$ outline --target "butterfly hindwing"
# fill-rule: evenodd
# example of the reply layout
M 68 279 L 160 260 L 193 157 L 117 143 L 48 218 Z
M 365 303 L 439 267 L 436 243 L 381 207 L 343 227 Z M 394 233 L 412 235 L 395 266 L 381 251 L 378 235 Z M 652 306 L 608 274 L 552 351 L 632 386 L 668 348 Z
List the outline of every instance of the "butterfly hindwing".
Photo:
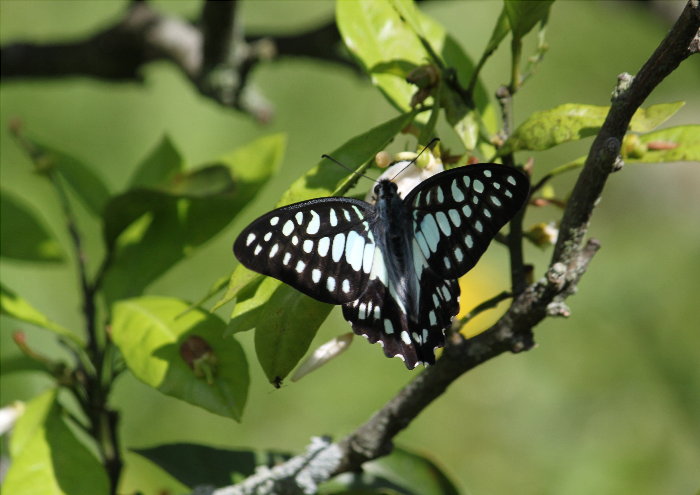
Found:
M 277 278 L 304 293 L 323 302 L 341 304 L 356 299 L 364 292 L 373 262 L 376 248 L 370 226 L 373 216 L 373 209 L 367 203 L 350 198 L 327 197 L 302 202 L 276 209 L 254 221 L 240 234 L 234 245 L 234 254 L 244 265 L 260 273 Z
M 408 369 L 412 369 L 419 364 L 431 364 L 435 362 L 434 349 L 444 346 L 444 329 L 448 327 L 459 310 L 459 287 L 456 280 L 444 280 L 428 269 L 423 276 L 427 286 L 420 292 L 420 306 L 423 310 L 418 314 L 416 321 L 409 321 L 408 315 L 404 312 L 390 293 L 390 289 L 378 279 L 370 279 L 366 291 L 356 300 L 343 305 L 343 315 L 351 324 L 355 333 L 365 336 L 371 343 L 380 342 L 387 357 L 401 357 Z
M 414 234 L 421 254 L 427 259 L 430 267 L 445 278 L 459 278 L 474 266 L 485 251 L 492 239 L 523 205 L 529 192 L 529 182 L 523 174 L 512 167 L 496 164 L 477 164 L 452 169 L 433 176 L 420 184 L 408 194 L 405 200 L 412 208 Z

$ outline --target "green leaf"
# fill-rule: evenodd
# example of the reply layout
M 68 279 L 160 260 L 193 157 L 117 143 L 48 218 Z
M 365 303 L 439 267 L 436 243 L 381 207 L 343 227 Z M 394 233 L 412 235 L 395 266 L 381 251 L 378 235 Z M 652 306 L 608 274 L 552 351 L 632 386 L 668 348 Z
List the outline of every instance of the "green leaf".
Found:
M 94 215 L 99 217 L 111 194 L 108 188 L 102 179 L 92 168 L 73 156 L 58 149 L 34 140 L 29 140 L 39 154 L 33 158 L 39 169 L 47 169 L 54 170 L 65 181 L 82 204 Z
M 250 476 L 255 473 L 256 466 L 263 466 L 272 467 L 291 458 L 290 454 L 272 451 L 238 450 L 223 449 L 188 443 L 178 443 L 140 449 L 132 449 L 132 451 L 146 458 L 160 467 L 184 485 L 190 488 L 206 485 L 218 487 L 228 486 L 238 479 Z
M 352 1 L 339 0 L 336 4 L 337 22 L 345 44 L 365 68 L 374 83 L 394 106 L 404 112 L 410 110 L 410 101 L 417 88 L 405 81 L 408 74 L 417 67 L 426 64 L 436 55 L 443 59 L 435 62 L 454 69 L 464 88 L 475 66 L 471 60 L 440 24 L 415 8 L 412 2 L 394 0 Z M 474 100 L 480 118 L 466 115 L 471 111 L 450 87 L 445 90 L 447 104 L 458 102 L 457 108 L 447 107 L 449 120 L 468 149 L 473 149 L 473 141 L 476 131 L 472 129 L 472 122 L 483 121 L 490 133 L 496 130 L 496 114 L 490 103 L 488 94 L 480 82 L 475 89 Z M 423 42 L 431 47 L 430 53 Z
M 524 150 L 544 150 L 566 142 L 582 139 L 598 133 L 609 111 L 609 107 L 577 104 L 564 104 L 552 109 L 533 113 L 530 117 L 517 128 L 498 153 L 502 155 L 506 153 Z M 630 124 L 630 130 L 637 132 L 645 132 L 654 128 L 669 118 L 683 106 L 682 102 L 677 103 L 654 105 L 644 109 L 639 109 L 634 115 Z
M 49 232 L 31 210 L 29 206 L 25 204 L 18 198 L 6 191 L 1 191 L 0 196 L 0 255 L 4 257 L 30 261 L 51 262 L 64 261 L 64 252 L 60 245 Z
M 479 65 L 483 65 L 483 63 L 497 48 L 510 31 L 510 24 L 508 15 L 506 13 L 505 4 L 498 18 L 486 47 L 483 54 Z
M 29 323 L 48 330 L 56 334 L 60 337 L 68 340 L 78 347 L 83 347 L 84 343 L 82 339 L 69 330 L 56 323 L 51 321 L 44 315 L 25 300 L 4 285 L 0 285 L 0 314 L 6 315 L 15 319 Z
M 247 268 L 239 263 L 233 271 L 228 281 L 227 290 L 220 300 L 215 303 L 211 310 L 214 311 L 231 301 L 237 298 L 240 291 L 250 283 L 258 279 L 262 279 L 263 276 Z
M 245 355 L 240 345 L 232 338 L 222 339 L 225 323 L 216 316 L 201 310 L 195 309 L 182 314 L 189 307 L 185 302 L 170 298 L 148 296 L 118 302 L 113 306 L 112 338 L 122 353 L 128 367 L 137 378 L 164 393 L 205 409 L 213 413 L 240 421 L 246 400 L 249 383 L 248 367 Z M 181 354 L 183 345 L 187 345 L 193 337 L 202 340 L 208 347 L 207 362 L 213 370 L 209 381 L 204 377 L 199 377 Z
M 640 107 L 634 114 L 630 123 L 629 130 L 634 132 L 645 133 L 653 130 L 666 121 L 685 105 L 684 101 L 653 105 L 645 109 Z
M 416 112 L 408 112 L 375 127 L 364 133 L 354 137 L 328 154 L 338 161 L 351 167 L 358 166 L 372 159 L 377 152 L 381 151 L 415 118 Z M 283 195 L 277 205 L 279 207 L 289 204 L 314 198 L 331 195 L 345 179 L 348 175 L 347 171 L 323 158 L 320 162 L 295 181 Z
M 668 128 L 646 134 L 639 137 L 641 143 L 645 145 L 646 149 L 645 153 L 640 157 L 636 158 L 632 157 L 626 157 L 624 162 L 633 163 L 649 163 L 683 161 L 695 161 L 700 162 L 700 125 L 687 125 Z
M 216 162 L 194 170 L 173 175 L 154 187 L 132 189 L 114 198 L 105 208 L 104 221 L 104 235 L 106 243 L 115 254 L 113 262 L 105 278 L 105 294 L 110 301 L 141 294 L 145 287 L 228 225 L 253 198 L 277 169 L 281 161 L 285 143 L 284 135 L 278 134 L 259 139 L 220 158 Z
M 520 0 L 505 0 L 504 5 L 504 12 L 508 19 L 509 25 L 514 37 L 518 39 L 523 37 L 539 22 L 547 19 L 553 0 L 526 1 Z
M 396 447 L 389 456 L 363 464 L 362 472 L 344 476 L 341 480 L 334 480 L 323 485 L 319 491 L 319 495 L 325 495 L 347 493 L 394 493 L 404 495 L 459 495 L 459 490 L 455 484 L 438 465 L 427 457 L 407 450 Z
M 179 172 L 183 169 L 184 163 L 183 159 L 179 152 L 168 136 L 166 135 L 154 149 L 139 165 L 134 172 L 130 181 L 130 188 L 143 187 L 156 187 L 168 182 Z
M 640 136 L 632 134 L 626 135 L 623 144 L 623 150 L 630 139 L 634 139 L 639 146 L 635 146 L 635 150 L 640 150 L 636 156 L 629 153 L 623 153 L 624 162 L 629 164 L 644 163 L 664 163 L 678 161 L 700 161 L 700 125 L 688 125 L 668 128 L 646 134 Z M 582 156 L 572 161 L 557 167 L 551 171 L 549 175 L 556 176 L 571 170 L 585 166 L 586 156 Z
M 15 495 L 34 495 L 38 493 L 45 495 L 98 495 L 110 493 L 108 477 L 102 465 L 81 441 L 77 439 L 63 418 L 60 407 L 56 401 L 56 389 L 46 392 L 27 403 L 25 411 L 16 424 L 12 435 L 9 449 L 12 461 L 3 483 L 3 493 Z

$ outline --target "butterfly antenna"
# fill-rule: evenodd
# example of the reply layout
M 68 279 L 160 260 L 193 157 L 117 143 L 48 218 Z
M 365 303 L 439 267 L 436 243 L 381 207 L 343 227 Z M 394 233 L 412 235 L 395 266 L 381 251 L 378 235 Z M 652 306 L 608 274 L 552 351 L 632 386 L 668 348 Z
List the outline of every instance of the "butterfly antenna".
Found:
M 333 162 L 343 168 L 349 171 L 353 174 L 358 176 L 363 177 L 373 182 L 377 182 L 374 179 L 354 170 L 340 162 L 334 158 L 329 155 L 325 154 L 321 155 L 322 160 L 324 158 L 329 160 Z
M 392 181 L 399 175 L 405 171 L 409 167 L 414 164 L 423 153 L 428 149 L 432 148 L 437 141 L 438 143 L 440 139 L 436 137 L 431 140 L 418 154 L 414 159 L 413 159 L 404 167 L 396 174 L 390 179 Z

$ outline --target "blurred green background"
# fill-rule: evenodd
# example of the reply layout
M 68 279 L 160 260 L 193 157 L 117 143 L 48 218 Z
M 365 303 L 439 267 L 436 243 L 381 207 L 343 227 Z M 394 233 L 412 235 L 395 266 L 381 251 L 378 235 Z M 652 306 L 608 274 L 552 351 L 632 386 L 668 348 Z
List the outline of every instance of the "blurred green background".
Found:
M 700 327 L 697 309 L 700 268 L 700 171 L 696 162 L 629 166 L 611 177 L 590 230 L 603 244 L 571 303 L 571 319 L 549 319 L 536 329 L 537 348 L 526 354 L 502 356 L 464 376 L 397 438 L 399 444 L 426 454 L 442 465 L 467 493 L 478 494 L 691 494 L 700 488 Z M 67 249 L 69 245 L 57 201 L 47 183 L 32 174 L 30 164 L 10 137 L 6 127 L 12 118 L 20 118 L 28 131 L 95 166 L 115 192 L 121 190 L 139 160 L 167 133 L 194 166 L 265 134 L 288 132 L 288 148 L 281 172 L 229 229 L 152 285 L 147 292 L 194 300 L 200 298 L 215 279 L 230 272 L 235 263 L 230 247 L 238 231 L 253 218 L 271 207 L 292 179 L 317 162 L 319 156 L 396 113 L 369 82 L 345 69 L 319 62 L 287 59 L 258 67 L 252 79 L 276 106 L 276 118 L 265 127 L 195 94 L 183 76 L 165 62 L 148 66 L 144 84 L 113 84 L 78 78 L 48 81 L 4 82 L 1 88 L 1 185 L 29 203 Z M 125 448 L 184 441 L 237 448 L 250 447 L 300 451 L 312 435 L 329 434 L 337 438 L 359 426 L 415 374 L 359 338 L 345 355 L 318 372 L 276 391 L 266 381 L 254 357 L 252 333 L 239 335 L 251 362 L 252 388 L 241 425 L 155 392 L 126 373 L 118 381 L 112 402 L 122 413 L 122 440 Z M 517 96 L 514 105 L 516 125 L 534 111 L 572 102 L 606 105 L 619 72 L 635 73 L 671 26 L 669 19 L 637 2 L 570 2 L 554 4 L 547 34 L 550 49 L 538 71 Z M 122 1 L 0 1 L 0 40 L 43 41 L 84 37 L 116 20 L 127 5 Z M 78 285 L 73 266 L 39 265 L 2 260 L 2 281 L 52 318 L 69 327 L 80 328 Z M 240 6 L 247 32 L 291 33 L 323 22 L 333 15 L 333 1 L 248 1 Z M 423 2 L 419 8 L 439 20 L 475 60 L 479 58 L 502 4 L 494 2 Z M 690 59 L 658 88 L 645 104 L 684 100 L 688 103 L 667 125 L 698 123 L 700 112 L 700 64 Z M 121 493 L 183 492 L 185 488 L 140 457 L 127 453 Z M 495 245 L 471 277 L 473 290 L 468 297 L 475 304 L 506 287 L 508 270 L 504 248 Z M 50 384 L 41 376 L 25 373 L 1 376 L 2 404 L 31 398 Z M 10 338 L 11 329 L 27 329 L 30 344 L 47 352 L 61 352 L 48 334 L 2 317 L 2 359 L 18 353 Z M 588 140 L 534 155 L 536 176 L 587 152 Z M 491 92 L 508 79 L 508 40 L 484 69 L 484 82 Z M 100 254 L 98 226 L 84 213 L 80 217 L 93 267 Z M 199 1 L 153 1 L 162 10 L 194 18 L 200 7 Z M 315 346 L 349 329 L 337 309 L 316 337 Z M 540 277 L 550 254 L 529 246 L 526 254 Z M 526 223 L 559 217 L 555 209 L 531 213 Z M 564 196 L 574 176 L 555 181 L 555 189 Z M 664 2 L 668 11 L 679 13 L 685 2 Z

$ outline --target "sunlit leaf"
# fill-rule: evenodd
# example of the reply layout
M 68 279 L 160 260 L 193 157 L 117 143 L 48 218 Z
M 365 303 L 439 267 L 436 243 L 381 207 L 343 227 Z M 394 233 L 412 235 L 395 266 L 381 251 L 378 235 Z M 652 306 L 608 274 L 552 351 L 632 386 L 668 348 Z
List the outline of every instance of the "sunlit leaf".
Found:
M 77 346 L 82 347 L 84 344 L 81 338 L 69 330 L 50 320 L 43 314 L 24 299 L 8 288 L 2 285 L 0 295 L 0 314 L 5 315 L 50 331 L 62 338 L 68 339 Z
M 13 195 L 3 190 L 0 194 L 0 256 L 28 261 L 53 262 L 64 260 L 64 252 L 60 245 L 30 208 Z
M 205 409 L 211 412 L 240 421 L 246 400 L 249 382 L 248 367 L 244 352 L 234 338 L 222 338 L 226 325 L 216 315 L 197 309 L 184 312 L 189 307 L 185 302 L 170 298 L 149 296 L 121 301 L 114 305 L 111 336 L 123 355 L 128 367 L 137 378 L 164 393 Z M 197 376 L 196 369 L 183 356 L 183 347 L 193 338 L 197 338 L 208 346 L 207 363 L 210 367 L 211 376 Z
M 336 3 L 337 22 L 345 44 L 363 65 L 375 84 L 393 105 L 402 111 L 409 110 L 412 97 L 417 88 L 406 81 L 406 77 L 416 68 L 427 63 L 439 63 L 454 70 L 461 85 L 465 87 L 474 68 L 472 61 L 441 25 L 420 11 L 410 2 L 394 0 L 352 1 L 340 1 Z M 484 87 L 478 83 L 473 98 L 480 118 L 468 115 L 473 111 L 449 86 L 444 89 L 449 120 L 468 149 L 473 149 L 474 139 L 478 132 L 474 126 L 480 119 L 491 133 L 496 131 L 496 116 Z M 421 39 L 432 48 L 432 53 L 427 50 Z M 440 61 L 433 60 L 433 55 L 439 56 Z
M 534 113 L 517 128 L 499 152 L 501 154 L 523 150 L 544 150 L 566 142 L 577 140 L 592 136 L 598 133 L 609 111 L 610 107 L 578 104 L 564 104 L 554 108 Z M 630 124 L 630 130 L 637 132 L 648 132 L 668 119 L 684 105 L 681 101 L 677 103 L 653 105 L 645 109 L 640 108 L 634 115 Z
M 101 495 L 110 493 L 108 477 L 103 467 L 93 454 L 74 434 L 66 423 L 56 399 L 57 391 L 53 389 L 46 392 L 27 403 L 24 412 L 15 425 L 10 444 L 11 464 L 3 482 L 3 493 L 15 495 Z

